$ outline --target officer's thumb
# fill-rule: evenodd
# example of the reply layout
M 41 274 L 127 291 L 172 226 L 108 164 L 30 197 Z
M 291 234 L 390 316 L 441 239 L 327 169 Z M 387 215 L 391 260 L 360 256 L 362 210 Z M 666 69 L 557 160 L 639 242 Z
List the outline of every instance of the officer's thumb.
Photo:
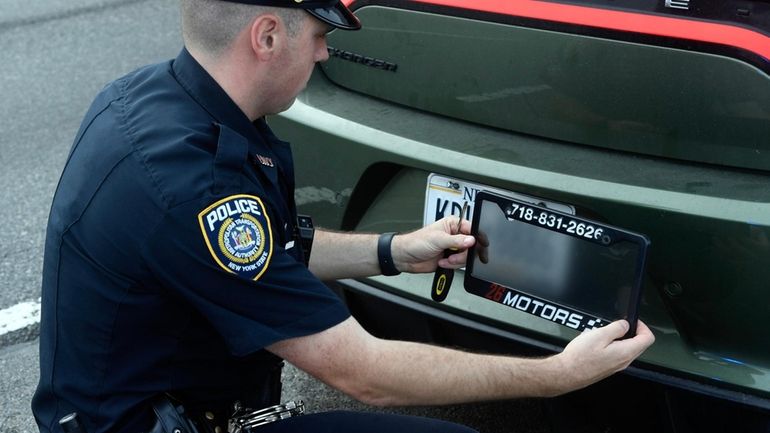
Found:
M 469 248 L 474 245 L 476 239 L 472 236 L 466 235 L 452 235 L 452 244 L 451 248 L 459 250 L 465 250 Z

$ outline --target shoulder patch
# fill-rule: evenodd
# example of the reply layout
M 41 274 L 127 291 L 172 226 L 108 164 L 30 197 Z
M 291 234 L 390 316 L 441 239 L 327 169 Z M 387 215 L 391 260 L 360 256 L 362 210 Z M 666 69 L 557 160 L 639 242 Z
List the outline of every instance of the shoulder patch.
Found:
M 218 265 L 227 271 L 255 281 L 267 270 L 272 253 L 272 236 L 269 218 L 261 200 L 256 196 L 240 194 L 227 197 L 212 204 L 198 214 L 199 222 L 205 242 L 213 258 Z

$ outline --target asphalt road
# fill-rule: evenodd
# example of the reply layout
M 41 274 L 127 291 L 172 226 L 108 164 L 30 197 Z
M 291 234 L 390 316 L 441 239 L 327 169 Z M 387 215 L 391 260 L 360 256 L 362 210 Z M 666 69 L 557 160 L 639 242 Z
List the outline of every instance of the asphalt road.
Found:
M 40 270 L 42 266 L 42 245 L 50 201 L 72 140 L 82 117 L 96 92 L 108 81 L 145 63 L 159 61 L 175 55 L 181 45 L 175 1 L 171 0 L 136 1 L 60 0 L 3 0 L 0 4 L 0 143 L 0 257 L 0 309 L 39 297 Z
M 0 5 L 0 394 L 0 432 L 37 432 L 28 405 L 38 377 L 36 326 L 32 326 L 10 333 L 3 333 L 2 313 L 21 303 L 35 303 L 39 300 L 44 234 L 51 198 L 77 128 L 94 95 L 109 81 L 139 66 L 175 56 L 181 47 L 176 0 L 1 0 Z M 395 412 L 438 417 L 468 424 L 486 432 L 538 432 L 546 430 L 537 419 L 542 413 L 542 406 L 534 400 L 434 408 L 389 409 Z M 312 412 L 337 409 L 376 410 L 353 401 L 289 366 L 285 373 L 285 398 L 303 398 Z

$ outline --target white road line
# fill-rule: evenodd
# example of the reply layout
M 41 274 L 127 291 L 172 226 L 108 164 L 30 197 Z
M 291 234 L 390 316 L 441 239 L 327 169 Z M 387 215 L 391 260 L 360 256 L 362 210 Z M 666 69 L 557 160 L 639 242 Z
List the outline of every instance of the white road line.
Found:
M 8 308 L 0 310 L 0 337 L 4 334 L 18 330 L 37 323 L 40 321 L 40 313 L 41 307 L 40 302 L 28 301 L 30 302 L 23 302 Z

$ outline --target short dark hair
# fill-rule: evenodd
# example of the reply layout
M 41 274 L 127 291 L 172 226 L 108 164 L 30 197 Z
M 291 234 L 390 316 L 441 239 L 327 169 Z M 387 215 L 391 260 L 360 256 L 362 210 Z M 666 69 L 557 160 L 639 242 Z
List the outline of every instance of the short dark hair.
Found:
M 287 33 L 292 37 L 299 33 L 305 12 L 301 9 L 258 6 L 218 0 L 181 0 L 180 5 L 182 24 L 182 33 L 185 44 L 188 48 L 201 50 L 214 57 L 219 56 L 232 42 L 235 38 L 255 17 L 267 13 L 272 13 L 280 17 L 287 29 Z

